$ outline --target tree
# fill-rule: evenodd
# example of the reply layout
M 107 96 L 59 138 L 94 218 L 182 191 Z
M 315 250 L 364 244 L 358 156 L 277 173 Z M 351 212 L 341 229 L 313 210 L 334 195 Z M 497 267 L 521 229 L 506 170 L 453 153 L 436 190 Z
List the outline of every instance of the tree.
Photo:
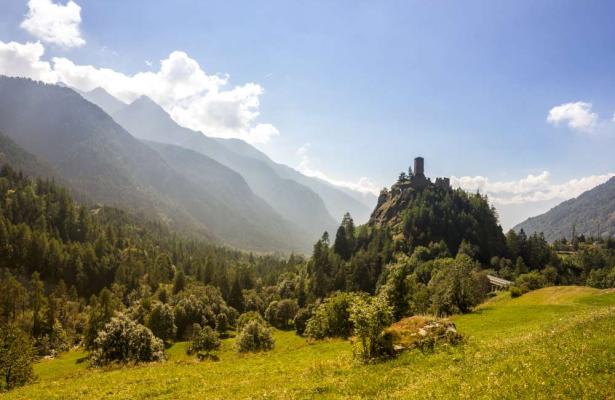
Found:
M 389 356 L 393 353 L 391 337 L 383 333 L 383 330 L 390 325 L 393 319 L 393 309 L 389 304 L 385 295 L 381 295 L 372 297 L 364 296 L 356 296 L 353 301 L 350 307 L 350 319 L 353 324 L 353 331 L 358 340 L 356 356 L 364 362 L 372 361 L 385 356 Z
M 254 320 L 247 323 L 243 328 L 237 338 L 236 343 L 237 352 L 244 352 L 267 351 L 273 349 L 275 343 L 270 331 L 270 330 L 261 323 L 255 320 Z
M 454 260 L 450 259 L 445 259 L 441 261 L 443 264 L 440 270 L 437 271 L 429 283 L 429 287 L 432 293 L 431 300 L 433 313 L 437 315 L 449 315 L 468 312 L 473 307 L 480 303 L 485 297 L 489 290 L 489 285 L 484 271 L 480 271 L 480 265 L 464 254 L 460 254 Z
M 313 311 L 309 308 L 300 308 L 294 318 L 294 324 L 295 330 L 298 335 L 303 335 L 305 331 L 307 324 L 308 320 L 312 317 Z
M 110 322 L 105 325 L 104 329 L 99 332 L 94 344 L 94 349 L 91 355 L 91 361 L 93 366 L 103 366 L 113 362 L 144 362 L 159 361 L 165 359 L 163 341 L 154 336 L 151 330 L 139 324 L 122 314 L 117 317 L 112 318 Z
M 173 294 L 177 294 L 183 290 L 184 290 L 185 286 L 186 286 L 185 275 L 182 269 L 181 268 L 176 271 L 173 284 Z
M 32 335 L 36 337 L 40 336 L 44 330 L 44 322 L 43 311 L 47 304 L 47 300 L 45 296 L 44 287 L 44 283 L 40 278 L 40 274 L 37 272 L 33 272 L 30 282 L 30 306 L 32 310 L 32 317 L 33 321 L 32 326 Z
M 147 319 L 147 327 L 153 332 L 155 336 L 161 339 L 165 342 L 171 341 L 175 337 L 177 330 L 175 323 L 173 308 L 167 304 L 157 303 L 155 307 L 152 310 Z
M 197 330 L 193 330 L 193 336 L 189 346 L 187 350 L 187 354 L 197 354 L 200 358 L 201 356 L 200 352 L 204 353 L 204 356 L 209 356 L 212 351 L 216 350 L 220 347 L 221 343 L 219 339 L 219 334 L 210 327 L 206 326 L 202 328 Z
M 351 302 L 356 295 L 352 293 L 337 292 L 323 301 L 316 309 L 313 316 L 307 323 L 305 334 L 312 339 L 321 339 L 327 337 L 340 337 L 345 338 L 351 335 L 352 328 L 352 324 L 349 318 L 349 310 Z
M 10 390 L 16 387 L 24 385 L 34 377 L 34 374 L 32 365 L 34 357 L 34 350 L 27 334 L 11 324 L 0 326 L 0 373 L 1 377 L 0 386 L 0 391 L 5 390 Z
M 227 335 L 227 331 L 229 327 L 229 324 L 227 315 L 223 313 L 220 313 L 216 315 L 215 322 L 215 328 L 218 333 L 219 333 L 220 337 L 226 337 Z

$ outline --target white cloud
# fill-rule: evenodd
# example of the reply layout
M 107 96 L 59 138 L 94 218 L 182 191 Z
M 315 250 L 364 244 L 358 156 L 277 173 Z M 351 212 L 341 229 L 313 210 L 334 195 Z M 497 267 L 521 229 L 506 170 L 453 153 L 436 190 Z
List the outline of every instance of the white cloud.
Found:
M 572 180 L 559 184 L 550 183 L 550 174 L 547 170 L 538 175 L 531 174 L 524 178 L 514 181 L 491 181 L 488 177 L 479 176 L 451 177 L 452 186 L 459 187 L 469 191 L 478 191 L 488 195 L 491 201 L 496 205 L 502 205 L 523 204 L 553 200 L 565 200 L 576 197 L 582 193 L 606 181 L 615 175 L 615 172 L 601 175 L 594 175 Z
M 43 55 L 45 50 L 42 44 L 38 42 L 29 42 L 22 44 L 15 42 L 4 43 L 0 40 L 0 74 L 8 76 L 18 77 L 26 77 L 50 83 L 56 83 L 56 78 L 49 62 L 41 61 Z
M 100 68 L 90 65 L 79 65 L 66 58 L 56 56 L 51 62 L 43 61 L 44 47 L 39 43 L 20 44 L 15 42 L 5 43 L 0 40 L 0 73 L 12 76 L 23 76 L 51 83 L 62 82 L 83 91 L 87 91 L 101 87 L 124 102 L 130 102 L 142 95 L 146 95 L 163 107 L 179 125 L 201 131 L 210 136 L 229 138 L 239 138 L 251 143 L 264 143 L 280 133 L 274 125 L 258 122 L 260 104 L 259 99 L 265 90 L 254 82 L 228 88 L 229 75 L 207 74 L 198 63 L 184 52 L 174 51 L 166 58 L 160 61 L 160 68 L 157 72 L 152 71 L 140 72 L 133 75 L 127 75 L 108 68 Z
M 81 22 L 81 7 L 73 1 L 68 1 L 67 5 L 57 4 L 50 0 L 28 0 L 28 13 L 20 26 L 34 36 L 44 41 L 66 47 L 78 47 L 82 46 L 87 42 L 82 38 L 79 27 Z
M 325 181 L 333 185 L 353 190 L 364 194 L 369 193 L 376 195 L 378 195 L 381 189 L 381 187 L 377 185 L 368 178 L 366 177 L 361 177 L 355 182 L 352 181 L 342 180 L 332 178 L 325 173 L 312 167 L 308 153 L 311 147 L 311 143 L 306 143 L 298 148 L 295 153 L 301 158 L 296 170 L 307 176 L 315 177 Z
M 592 111 L 592 104 L 590 103 L 578 101 L 580 102 L 566 103 L 552 108 L 549 112 L 547 119 L 548 122 L 556 126 L 563 122 L 567 123 L 568 127 L 579 132 L 589 133 L 593 131 L 598 121 L 598 115 Z

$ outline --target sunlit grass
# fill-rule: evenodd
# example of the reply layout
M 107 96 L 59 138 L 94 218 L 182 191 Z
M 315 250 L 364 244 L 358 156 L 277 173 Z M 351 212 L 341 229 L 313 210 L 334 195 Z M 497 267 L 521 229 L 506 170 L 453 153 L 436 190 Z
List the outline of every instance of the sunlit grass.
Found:
M 555 287 L 532 292 L 513 300 L 504 293 L 488 301 L 474 313 L 453 318 L 459 330 L 466 338 L 466 344 L 457 347 L 443 348 L 433 353 L 423 353 L 414 349 L 389 362 L 366 366 L 353 362 L 350 343 L 336 339 L 311 345 L 291 332 L 275 331 L 276 347 L 272 352 L 255 354 L 237 354 L 233 348 L 233 339 L 225 340 L 219 353 L 220 361 L 199 362 L 185 354 L 186 343 L 177 343 L 168 350 L 168 360 L 162 363 L 104 370 L 90 370 L 82 360 L 84 352 L 71 352 L 55 360 L 38 363 L 35 368 L 39 378 L 36 383 L 6 395 L 8 399 L 61 399 L 84 398 L 98 399 L 195 398 L 219 399 L 238 398 L 453 398 L 612 398 L 615 381 L 615 293 L 580 287 Z

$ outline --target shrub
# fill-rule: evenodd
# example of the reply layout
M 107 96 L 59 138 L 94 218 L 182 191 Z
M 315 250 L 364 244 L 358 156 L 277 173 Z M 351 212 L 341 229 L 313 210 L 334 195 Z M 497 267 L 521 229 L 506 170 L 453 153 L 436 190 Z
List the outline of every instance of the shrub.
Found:
M 226 337 L 229 324 L 227 315 L 223 313 L 220 313 L 216 315 L 215 322 L 215 328 L 218 333 L 221 337 Z
M 99 333 L 94 343 L 94 350 L 91 355 L 91 361 L 93 366 L 102 366 L 114 362 L 146 362 L 163 360 L 165 356 L 164 353 L 163 341 L 154 336 L 151 330 L 122 315 L 111 319 Z
M 256 321 L 263 325 L 266 323 L 262 316 L 257 312 L 255 311 L 251 311 L 241 314 L 237 320 L 237 329 L 240 333 L 243 329 L 248 323 L 252 321 Z
M 175 323 L 173 308 L 167 304 L 158 303 L 152 310 L 147 319 L 147 326 L 153 333 L 157 337 L 165 341 L 169 341 L 175 337 L 177 330 Z
M 50 356 L 54 357 L 60 353 L 69 350 L 69 340 L 66 333 L 59 322 L 55 321 L 49 332 L 45 334 L 36 341 L 36 349 L 39 356 Z
M 28 335 L 13 325 L 8 325 L 4 326 L 0 326 L 0 391 L 6 390 L 10 390 L 16 387 L 24 385 L 34 378 L 34 374 L 32 365 L 34 357 L 34 350 Z
M 236 347 L 239 352 L 265 351 L 270 350 L 274 347 L 274 340 L 269 329 L 267 328 L 261 323 L 256 320 L 251 320 L 243 328 L 237 338 Z
M 205 356 L 209 356 L 211 352 L 218 349 L 221 344 L 218 332 L 214 331 L 211 327 L 206 326 L 198 330 L 198 326 L 193 328 L 193 337 L 187 351 L 188 354 L 195 354 L 199 355 L 204 352 Z
M 489 286 L 485 273 L 479 270 L 479 264 L 467 256 L 462 254 L 456 257 L 453 262 L 448 264 L 442 269 L 436 273 L 429 283 L 429 287 L 433 293 L 431 298 L 432 304 L 432 311 L 437 315 L 449 315 L 468 312 L 483 300 L 489 290 Z
M 509 288 L 509 292 L 510 292 L 512 298 L 520 297 L 523 293 L 521 289 L 518 287 L 514 286 L 510 286 Z
M 393 318 L 393 308 L 389 304 L 385 294 L 374 297 L 360 296 L 356 296 L 351 305 L 350 310 L 350 318 L 354 327 L 354 333 L 357 339 L 355 356 L 363 362 L 368 362 L 393 355 L 393 349 L 392 334 L 383 332 L 385 328 L 389 326 Z
M 313 313 L 312 309 L 306 308 L 300 308 L 294 318 L 294 324 L 297 335 L 303 335 L 306 329 L 307 324 L 308 320 L 312 317 Z
M 325 337 L 339 337 L 346 338 L 351 335 L 352 327 L 352 323 L 350 320 L 350 304 L 357 295 L 353 293 L 349 293 L 337 292 L 323 301 L 317 308 L 314 314 L 307 323 L 305 334 L 312 339 L 321 339 Z
M 280 329 L 288 329 L 291 325 L 292 321 L 296 314 L 298 309 L 298 305 L 295 299 L 286 299 L 278 301 L 272 301 L 268 307 L 265 313 L 266 320 L 272 325 Z
M 546 280 L 544 276 L 540 272 L 536 271 L 531 271 L 531 272 L 524 274 L 518 276 L 515 282 L 515 286 L 519 287 L 524 293 L 529 291 L 538 289 L 546 286 Z

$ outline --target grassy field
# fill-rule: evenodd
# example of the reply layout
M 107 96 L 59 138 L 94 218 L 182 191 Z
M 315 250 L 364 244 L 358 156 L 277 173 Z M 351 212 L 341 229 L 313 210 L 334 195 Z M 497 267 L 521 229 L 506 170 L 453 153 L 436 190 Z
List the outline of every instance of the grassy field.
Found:
M 517 299 L 510 299 L 508 293 L 503 293 L 482 305 L 476 312 L 453 318 L 458 328 L 466 337 L 466 344 L 453 348 L 443 348 L 431 353 L 410 351 L 389 362 L 365 366 L 353 362 L 351 345 L 347 341 L 333 340 L 310 345 L 292 332 L 275 332 L 276 349 L 266 354 L 239 355 L 233 351 L 232 340 L 225 341 L 218 362 L 209 361 L 199 362 L 185 355 L 186 343 L 179 343 L 168 349 L 169 360 L 163 363 L 106 370 L 90 370 L 83 358 L 85 353 L 71 352 L 55 360 L 42 362 L 36 365 L 37 382 L 3 396 L 7 399 L 218 399 L 241 398 L 281 399 L 296 398 L 382 398 L 401 399 L 416 398 L 509 399 L 528 398 L 615 399 L 615 291 L 603 291 L 582 287 L 552 287 L 529 293 Z

